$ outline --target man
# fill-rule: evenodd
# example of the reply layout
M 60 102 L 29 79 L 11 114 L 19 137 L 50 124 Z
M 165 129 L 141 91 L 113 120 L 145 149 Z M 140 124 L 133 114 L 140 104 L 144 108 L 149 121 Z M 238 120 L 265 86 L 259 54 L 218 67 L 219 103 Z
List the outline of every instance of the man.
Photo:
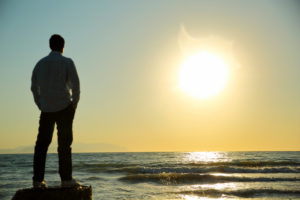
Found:
M 73 61 L 69 58 L 62 56 L 65 40 L 59 35 L 56 34 L 51 36 L 50 41 L 50 45 L 51 51 L 49 55 L 41 59 L 36 65 L 33 71 L 32 76 L 31 90 L 36 104 L 41 111 L 38 133 L 34 153 L 34 163 L 33 170 L 34 174 L 33 179 L 33 187 L 36 188 L 47 187 L 44 177 L 47 151 L 52 139 L 55 123 L 57 126 L 59 163 L 59 172 L 61 179 L 61 186 L 66 187 L 81 186 L 72 176 L 71 144 L 73 139 L 72 126 L 75 111 L 79 100 L 80 92 L 79 78 Z

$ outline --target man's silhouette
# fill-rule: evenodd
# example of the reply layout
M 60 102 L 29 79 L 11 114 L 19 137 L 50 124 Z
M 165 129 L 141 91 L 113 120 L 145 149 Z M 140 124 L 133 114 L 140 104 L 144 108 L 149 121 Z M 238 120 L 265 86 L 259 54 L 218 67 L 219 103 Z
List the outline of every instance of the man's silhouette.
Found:
M 79 186 L 79 184 L 72 176 L 71 144 L 73 139 L 72 126 L 75 111 L 79 100 L 80 92 L 79 78 L 73 61 L 69 58 L 62 56 L 65 40 L 59 35 L 56 34 L 51 36 L 50 41 L 50 45 L 51 51 L 49 55 L 41 59 L 36 65 L 33 71 L 31 89 L 36 104 L 41 111 L 38 133 L 34 154 L 34 167 L 33 185 L 35 188 L 42 187 L 47 187 L 44 178 L 46 157 L 48 148 L 51 142 L 55 124 L 57 125 L 58 144 L 59 166 L 59 172 L 61 179 L 61 186 L 66 187 Z

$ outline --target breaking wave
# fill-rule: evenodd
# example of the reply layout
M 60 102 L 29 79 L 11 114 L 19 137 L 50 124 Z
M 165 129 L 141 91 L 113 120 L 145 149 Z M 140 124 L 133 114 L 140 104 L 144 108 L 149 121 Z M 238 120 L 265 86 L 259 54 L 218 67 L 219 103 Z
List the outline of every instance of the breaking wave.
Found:
M 205 163 L 192 163 L 186 164 L 166 165 L 147 165 L 119 163 L 90 164 L 81 163 L 73 166 L 74 170 L 85 171 L 92 173 L 126 173 L 133 174 L 140 173 L 144 174 L 153 173 L 151 174 L 166 173 L 300 173 L 300 163 L 296 162 L 255 162 L 229 162 Z
M 125 181 L 131 183 L 152 182 L 162 184 L 173 184 L 196 183 L 213 183 L 236 182 L 284 182 L 288 181 L 291 182 L 296 181 L 300 181 L 300 178 L 290 178 L 286 177 L 284 178 L 276 177 L 272 178 L 266 177 L 240 177 L 228 176 L 224 176 L 205 174 L 178 173 L 161 173 L 159 174 L 144 174 L 128 175 L 120 178 L 119 180 L 121 181 Z

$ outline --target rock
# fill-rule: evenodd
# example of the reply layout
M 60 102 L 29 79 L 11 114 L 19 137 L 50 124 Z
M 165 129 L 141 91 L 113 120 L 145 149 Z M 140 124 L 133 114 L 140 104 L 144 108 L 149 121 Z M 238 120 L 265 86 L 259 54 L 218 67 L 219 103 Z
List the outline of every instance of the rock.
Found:
M 92 187 L 90 186 L 82 186 L 78 187 L 68 188 L 56 187 L 40 188 L 36 189 L 32 188 L 18 190 L 14 196 L 12 200 L 92 200 Z

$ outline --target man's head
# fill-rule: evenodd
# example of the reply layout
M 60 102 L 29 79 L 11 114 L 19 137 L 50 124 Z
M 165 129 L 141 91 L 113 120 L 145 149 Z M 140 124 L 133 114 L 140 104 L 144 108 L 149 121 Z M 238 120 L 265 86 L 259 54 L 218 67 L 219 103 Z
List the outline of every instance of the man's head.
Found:
M 53 51 L 57 51 L 62 53 L 64 48 L 64 42 L 65 44 L 64 38 L 57 34 L 55 34 L 51 36 L 49 41 L 51 50 Z

